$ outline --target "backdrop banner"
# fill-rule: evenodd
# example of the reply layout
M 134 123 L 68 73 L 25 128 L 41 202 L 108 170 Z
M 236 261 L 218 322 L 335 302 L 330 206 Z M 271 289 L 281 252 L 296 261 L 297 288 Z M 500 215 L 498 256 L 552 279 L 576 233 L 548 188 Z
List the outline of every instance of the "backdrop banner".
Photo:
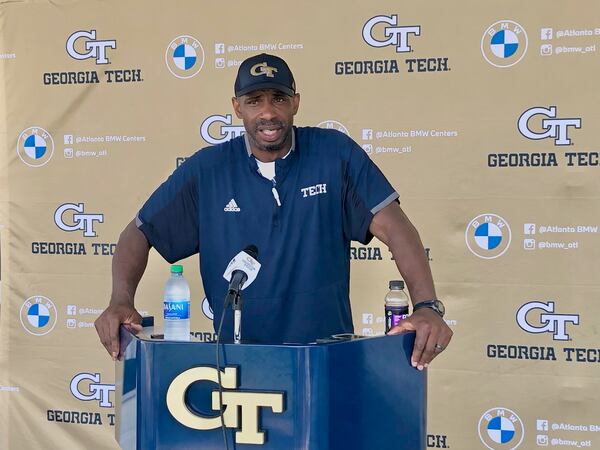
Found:
M 600 88 L 600 2 L 581 0 L 575 4 L 540 0 L 492 2 L 307 2 L 289 6 L 272 0 L 257 2 L 139 1 L 0 1 L 0 450 L 115 449 L 114 365 L 97 338 L 93 323 L 109 302 L 111 287 L 111 258 L 120 233 L 155 188 L 192 153 L 240 135 L 245 131 L 230 106 L 237 66 L 246 58 L 265 51 L 285 58 L 294 73 L 302 101 L 295 125 L 334 128 L 354 138 L 400 193 L 401 206 L 419 230 L 454 337 L 451 345 L 429 368 L 428 448 L 512 450 L 551 446 L 600 448 L 600 262 Z M 376 240 L 367 246 L 352 244 L 351 295 L 355 331 L 364 336 L 384 333 L 384 299 L 390 280 L 400 278 L 387 246 Z M 170 266 L 153 250 L 136 298 L 136 307 L 162 324 L 162 291 Z M 210 309 L 205 302 L 196 255 L 181 262 L 192 289 L 192 331 L 202 342 L 214 339 Z

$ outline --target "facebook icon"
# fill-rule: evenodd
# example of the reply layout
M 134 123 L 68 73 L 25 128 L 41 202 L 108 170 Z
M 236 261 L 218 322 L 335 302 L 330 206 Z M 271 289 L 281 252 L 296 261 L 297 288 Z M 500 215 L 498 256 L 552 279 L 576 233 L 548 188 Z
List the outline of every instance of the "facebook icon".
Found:
M 536 234 L 536 224 L 531 223 L 528 223 L 524 224 L 524 233 L 525 235 L 529 235 Z
M 553 29 L 551 28 L 542 28 L 541 31 L 541 40 L 549 40 L 553 39 Z

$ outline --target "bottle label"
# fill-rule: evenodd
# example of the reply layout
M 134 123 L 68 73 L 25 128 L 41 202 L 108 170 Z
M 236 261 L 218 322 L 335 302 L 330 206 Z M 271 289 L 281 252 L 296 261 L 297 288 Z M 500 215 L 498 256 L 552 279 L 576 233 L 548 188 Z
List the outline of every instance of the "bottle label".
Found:
M 408 306 L 402 307 L 389 307 L 389 306 L 385 308 L 386 328 L 386 334 L 392 328 L 398 325 L 398 323 L 409 315 L 409 311 Z
M 397 314 L 392 314 L 392 327 L 397 326 L 400 321 L 409 316 L 407 315 L 409 314 L 403 314 L 395 315 Z
M 190 301 L 186 300 L 181 300 L 177 301 L 170 300 L 172 301 L 164 301 L 164 320 L 185 320 L 190 318 Z

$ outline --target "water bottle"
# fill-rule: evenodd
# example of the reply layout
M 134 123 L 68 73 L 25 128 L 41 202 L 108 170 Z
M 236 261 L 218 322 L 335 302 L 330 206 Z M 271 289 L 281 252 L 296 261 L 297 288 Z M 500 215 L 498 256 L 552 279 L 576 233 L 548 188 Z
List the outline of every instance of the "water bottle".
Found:
M 394 280 L 389 282 L 389 289 L 390 289 L 385 298 L 385 329 L 386 333 L 392 328 L 398 324 L 400 320 L 406 318 L 409 314 L 409 302 L 408 297 L 404 290 L 404 281 L 400 280 Z
M 190 341 L 190 289 L 188 284 L 183 275 L 183 267 L 180 265 L 172 265 L 170 271 L 170 277 L 167 281 L 164 290 L 164 339 L 169 340 Z

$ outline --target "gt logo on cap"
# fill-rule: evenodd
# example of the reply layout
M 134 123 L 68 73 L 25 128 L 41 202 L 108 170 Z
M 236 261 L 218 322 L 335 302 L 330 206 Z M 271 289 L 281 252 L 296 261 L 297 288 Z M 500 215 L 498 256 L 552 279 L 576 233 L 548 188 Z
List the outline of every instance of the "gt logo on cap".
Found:
M 251 75 L 256 76 L 265 75 L 268 77 L 273 78 L 275 77 L 274 72 L 275 72 L 279 71 L 274 67 L 268 66 L 266 62 L 265 62 L 254 65 L 250 70 Z

